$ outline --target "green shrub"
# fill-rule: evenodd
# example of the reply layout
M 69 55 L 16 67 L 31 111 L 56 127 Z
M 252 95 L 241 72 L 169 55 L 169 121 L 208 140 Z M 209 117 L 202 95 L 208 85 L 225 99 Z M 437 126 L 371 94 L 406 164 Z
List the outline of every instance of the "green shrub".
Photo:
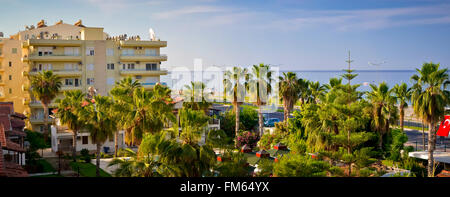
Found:
M 91 155 L 90 155 L 88 150 L 87 149 L 83 149 L 80 151 L 81 157 L 81 159 L 85 161 L 86 163 L 90 163 L 91 161 Z
M 240 112 L 240 122 L 239 126 L 240 130 L 245 131 L 255 131 L 258 125 L 258 115 L 257 111 L 248 106 L 243 106 L 242 104 L 242 108 Z M 234 139 L 235 137 L 235 116 L 234 109 L 231 109 L 219 116 L 220 122 L 220 129 L 224 131 L 229 138 Z
M 274 168 L 273 172 L 275 176 L 280 177 L 325 177 L 331 166 L 326 162 L 313 159 L 308 155 L 304 155 L 294 154 L 290 153 L 283 156 L 278 162 L 274 164 Z
M 331 173 L 331 176 L 336 177 L 340 177 L 344 176 L 344 170 L 342 168 L 335 166 L 331 166 L 333 167 L 329 168 L 329 172 Z
M 409 170 L 416 176 L 419 177 L 423 177 L 427 175 L 427 170 L 426 168 L 421 162 L 417 161 L 417 159 L 410 157 L 406 157 L 408 158 L 404 159 L 400 162 L 399 167 L 404 169 Z
M 376 171 L 374 171 L 368 168 L 364 168 L 360 170 L 359 173 L 359 177 L 368 177 L 372 175 L 372 174 L 376 174 Z
M 406 143 L 408 139 L 407 135 L 402 131 L 398 129 L 392 129 L 389 133 L 386 138 L 386 142 L 384 145 L 387 155 L 387 157 L 391 160 L 395 161 L 399 161 L 401 158 L 401 154 L 400 152 L 403 148 L 404 143 Z
M 261 159 L 258 164 L 258 167 L 260 171 L 256 174 L 256 176 L 261 177 L 268 177 L 272 175 L 273 170 L 274 162 L 269 160 L 270 159 Z

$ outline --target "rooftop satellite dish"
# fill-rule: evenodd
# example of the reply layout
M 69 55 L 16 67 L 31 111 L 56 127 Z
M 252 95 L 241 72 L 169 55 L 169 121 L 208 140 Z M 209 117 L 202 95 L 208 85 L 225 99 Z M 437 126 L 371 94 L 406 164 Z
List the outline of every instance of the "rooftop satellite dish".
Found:
M 152 28 L 149 29 L 150 39 L 152 41 L 156 41 L 156 37 L 155 33 Z

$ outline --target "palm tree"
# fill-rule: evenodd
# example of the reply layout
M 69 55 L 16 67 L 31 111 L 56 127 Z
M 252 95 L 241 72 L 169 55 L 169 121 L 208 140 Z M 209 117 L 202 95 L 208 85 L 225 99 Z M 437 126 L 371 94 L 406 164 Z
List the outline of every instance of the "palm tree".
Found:
M 407 85 L 406 83 L 402 83 L 401 85 L 396 84 L 393 89 L 393 92 L 399 105 L 400 121 L 400 125 L 402 132 L 404 129 L 404 108 L 408 106 L 407 101 L 409 101 L 411 98 L 411 89 L 407 87 Z
M 176 119 L 172 111 L 173 109 L 173 103 L 170 94 L 170 88 L 157 84 L 152 91 L 147 91 L 143 88 L 138 88 L 133 91 L 133 100 L 130 108 L 126 111 L 125 124 L 124 123 L 125 128 L 130 128 L 130 132 L 125 139 L 127 143 L 138 145 L 142 138 L 144 133 L 155 133 L 161 131 L 167 121 L 175 122 Z
M 193 110 L 189 108 L 183 108 L 180 112 L 180 125 L 182 129 L 181 137 L 184 143 L 190 144 L 193 145 L 197 144 L 200 138 L 201 133 L 207 125 L 208 123 L 209 117 L 202 112 L 203 111 Z
M 272 89 L 272 88 L 271 84 L 273 80 L 272 76 L 273 72 L 270 69 L 269 65 L 266 65 L 262 63 L 258 65 L 253 65 L 252 70 L 252 74 L 257 78 L 249 81 L 249 86 L 251 90 L 256 98 L 254 100 L 254 104 L 256 104 L 258 108 L 259 128 L 259 135 L 262 136 L 263 134 L 263 119 L 262 110 L 261 106 L 266 104 L 268 101 L 268 97 L 270 93 L 271 95 Z
M 334 77 L 329 79 L 329 84 L 324 84 L 324 86 L 323 86 L 325 90 L 330 91 L 338 88 L 341 87 L 342 83 L 342 78 L 336 78 Z
M 292 72 L 283 73 L 283 74 L 284 75 L 279 77 L 279 95 L 282 100 L 284 109 L 284 119 L 286 124 L 287 124 L 288 118 L 289 115 L 292 110 L 295 103 L 299 98 L 301 93 L 299 93 L 300 87 L 299 80 L 296 75 L 297 74 Z
M 240 120 L 239 121 L 240 106 L 243 102 L 245 97 L 245 90 L 246 90 L 248 86 L 247 81 L 242 81 L 249 77 L 248 76 L 247 72 L 249 71 L 245 68 L 235 67 L 231 70 L 226 71 L 224 75 L 225 80 L 224 78 L 225 87 L 228 92 L 228 93 L 232 94 L 232 103 L 234 107 L 235 111 L 236 118 L 235 125 L 235 134 L 236 138 L 237 138 L 239 130 L 239 126 Z M 235 141 L 237 145 L 237 140 L 235 140 Z
M 216 162 L 216 157 L 214 152 L 209 145 L 198 146 L 200 145 L 194 140 L 184 138 L 183 143 L 178 143 L 173 138 L 168 140 L 166 134 L 163 130 L 162 132 L 153 134 L 150 133 L 145 135 L 139 148 L 139 152 L 138 156 L 142 158 L 146 157 L 151 158 L 158 157 L 157 161 L 158 163 L 156 170 L 161 175 L 173 177 L 197 177 L 206 176 L 211 174 L 211 169 Z M 206 116 L 201 112 L 198 111 L 194 114 L 201 116 Z
M 313 103 L 317 103 L 318 98 L 319 98 L 324 95 L 325 87 L 320 85 L 321 84 L 317 81 L 318 82 L 310 82 L 309 84 L 309 88 L 311 92 L 311 102 Z
M 413 108 L 416 113 L 422 116 L 423 120 L 429 125 L 428 140 L 428 176 L 430 177 L 434 176 L 434 161 L 433 154 L 436 142 L 436 128 L 438 123 L 444 114 L 445 108 L 449 102 L 449 91 L 445 89 L 447 85 L 450 84 L 449 77 L 447 73 L 448 68 L 439 69 L 440 65 L 431 62 L 429 63 L 424 63 L 421 69 L 415 69 L 419 73 L 412 76 L 411 79 L 417 84 L 425 88 L 423 91 L 413 96 Z
M 72 151 L 73 161 L 76 162 L 77 135 L 79 131 L 83 126 L 84 122 L 79 119 L 78 113 L 81 107 L 82 102 L 85 96 L 79 89 L 74 91 L 68 91 L 64 92 L 64 99 L 60 100 L 61 99 L 57 99 L 58 107 L 56 111 L 56 115 L 59 119 L 61 123 L 66 125 L 71 130 L 73 134 L 72 141 Z
M 393 97 L 391 96 L 392 90 L 390 90 L 386 82 L 382 82 L 377 86 L 373 84 L 370 84 L 372 91 L 368 93 L 368 99 L 372 102 L 373 116 L 373 123 L 376 129 L 379 133 L 379 148 L 382 149 L 383 135 L 389 131 L 389 118 L 390 112 L 392 108 L 389 104 L 393 104 Z
M 305 103 L 310 101 L 308 101 L 309 99 L 311 94 L 311 90 L 309 88 L 310 81 L 309 81 L 305 79 L 299 78 L 297 84 L 298 84 L 299 92 L 299 98 L 301 102 L 301 105 L 305 104 Z M 294 102 L 295 104 L 295 101 Z
M 116 123 L 118 118 L 114 115 L 113 102 L 111 98 L 106 96 L 102 96 L 98 95 L 91 100 L 86 99 L 82 104 L 82 108 L 80 110 L 80 116 L 81 120 L 85 122 L 84 127 L 89 131 L 92 140 L 96 145 L 96 175 L 100 177 L 100 158 L 101 148 L 104 143 L 108 138 L 112 138 L 114 133 L 117 129 L 117 125 Z
M 120 118 L 118 122 L 119 126 L 123 129 L 129 134 L 132 129 L 124 127 L 127 121 L 129 121 L 126 117 L 126 111 L 133 107 L 129 105 L 131 105 L 133 101 L 133 94 L 134 90 L 142 87 L 138 80 L 134 80 L 130 77 L 128 77 L 123 79 L 116 83 L 116 85 L 112 88 L 110 92 L 115 102 L 115 106 L 116 110 L 115 110 Z M 114 135 L 115 141 L 115 152 L 114 157 L 117 157 L 118 151 L 118 145 L 119 131 L 116 131 Z
M 137 153 L 132 150 L 127 148 L 122 151 L 122 154 L 128 159 L 120 158 L 115 158 L 107 165 L 110 166 L 118 165 L 114 173 L 114 177 L 149 177 L 160 176 L 154 169 L 160 164 L 156 160 L 152 155 L 148 154 L 150 156 L 143 157 L 139 157 Z
M 205 93 L 206 85 L 202 82 L 191 82 L 190 87 L 189 85 L 185 85 L 186 91 L 182 91 L 185 98 L 185 102 L 183 104 L 184 107 L 188 107 L 195 110 L 203 110 L 207 115 L 209 107 L 211 107 L 212 103 L 207 101 L 210 99 L 211 93 L 211 92 L 207 93 L 206 91 Z
M 62 84 L 60 77 L 54 75 L 52 71 L 44 71 L 39 73 L 35 76 L 31 76 L 31 80 L 32 92 L 35 97 L 40 100 L 42 105 L 44 109 L 44 128 L 43 132 L 45 141 L 48 137 L 48 120 L 49 112 L 48 107 L 51 102 L 56 96 L 60 89 Z

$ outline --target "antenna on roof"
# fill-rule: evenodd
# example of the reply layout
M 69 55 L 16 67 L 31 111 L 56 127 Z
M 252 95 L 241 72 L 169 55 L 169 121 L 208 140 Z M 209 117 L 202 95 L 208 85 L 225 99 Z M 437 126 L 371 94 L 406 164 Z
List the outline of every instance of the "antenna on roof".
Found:
M 149 29 L 150 39 L 152 41 L 156 41 L 156 37 L 155 33 L 152 28 Z

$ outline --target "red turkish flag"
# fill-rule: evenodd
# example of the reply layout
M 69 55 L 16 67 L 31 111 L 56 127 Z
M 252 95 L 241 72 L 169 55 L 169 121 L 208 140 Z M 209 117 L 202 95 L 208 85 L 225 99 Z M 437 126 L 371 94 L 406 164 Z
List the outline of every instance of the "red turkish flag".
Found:
M 437 133 L 438 136 L 442 136 L 447 137 L 449 136 L 450 126 L 450 115 L 446 115 L 445 117 L 444 115 L 444 121 L 441 122 L 439 129 Z

